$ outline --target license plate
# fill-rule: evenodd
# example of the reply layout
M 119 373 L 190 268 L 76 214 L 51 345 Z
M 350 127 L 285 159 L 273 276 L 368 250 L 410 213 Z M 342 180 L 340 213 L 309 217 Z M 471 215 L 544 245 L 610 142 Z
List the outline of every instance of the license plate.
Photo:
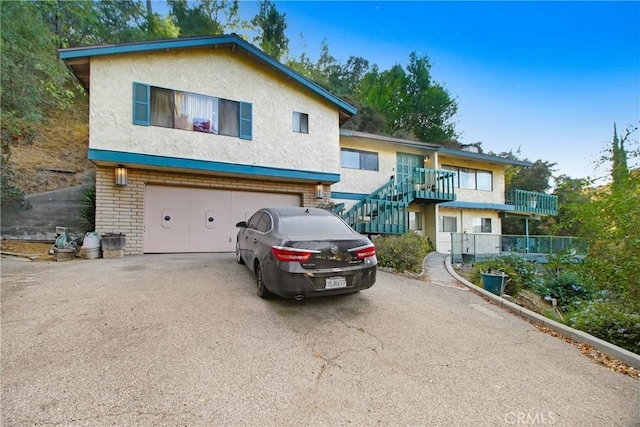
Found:
M 329 289 L 342 288 L 346 287 L 347 285 L 346 279 L 343 277 L 331 277 L 326 279 L 325 289 Z

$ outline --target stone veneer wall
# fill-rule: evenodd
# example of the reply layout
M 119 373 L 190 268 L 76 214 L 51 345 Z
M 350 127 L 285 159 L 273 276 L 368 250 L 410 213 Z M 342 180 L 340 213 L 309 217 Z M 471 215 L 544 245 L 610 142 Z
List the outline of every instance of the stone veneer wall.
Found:
M 143 254 L 144 198 L 145 184 L 154 184 L 217 189 L 240 190 L 301 194 L 304 206 L 316 206 L 330 199 L 331 195 L 329 186 L 325 185 L 324 191 L 325 197 L 322 201 L 315 198 L 315 184 L 271 181 L 182 173 L 134 169 L 128 168 L 128 185 L 124 187 L 117 187 L 114 183 L 114 167 L 98 167 L 96 174 L 96 231 L 102 234 L 113 233 L 124 233 L 126 237 L 125 254 Z

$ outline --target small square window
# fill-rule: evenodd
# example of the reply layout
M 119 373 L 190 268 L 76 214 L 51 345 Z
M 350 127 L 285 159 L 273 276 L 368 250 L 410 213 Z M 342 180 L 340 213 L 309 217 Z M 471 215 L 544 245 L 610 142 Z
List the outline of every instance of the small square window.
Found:
M 442 231 L 445 232 L 457 232 L 457 217 L 446 216 L 442 216 Z
M 473 232 L 476 233 L 491 233 L 492 231 L 492 223 L 491 218 L 474 218 L 473 221 Z
M 414 212 L 410 211 L 409 214 L 409 229 L 413 231 L 419 231 L 423 230 L 422 212 Z
M 293 112 L 293 131 L 299 133 L 304 133 L 309 134 L 308 123 L 308 114 L 297 112 Z

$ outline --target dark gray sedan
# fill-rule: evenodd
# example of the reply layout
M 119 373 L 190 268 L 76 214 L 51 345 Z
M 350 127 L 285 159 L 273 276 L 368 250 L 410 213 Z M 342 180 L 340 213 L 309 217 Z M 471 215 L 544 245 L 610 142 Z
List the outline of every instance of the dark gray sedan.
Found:
M 238 263 L 245 264 L 256 275 L 257 293 L 260 297 L 265 297 L 272 293 L 282 297 L 300 300 L 306 297 L 332 295 L 357 292 L 370 287 L 375 283 L 377 263 L 375 247 L 367 237 L 356 232 L 338 216 L 326 210 L 315 208 L 266 208 L 258 210 L 248 221 L 239 222 L 236 246 L 236 259 Z

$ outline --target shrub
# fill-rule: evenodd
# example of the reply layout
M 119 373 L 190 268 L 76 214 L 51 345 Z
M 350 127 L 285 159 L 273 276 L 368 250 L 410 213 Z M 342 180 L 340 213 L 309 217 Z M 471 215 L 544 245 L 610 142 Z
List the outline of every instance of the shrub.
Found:
M 541 277 L 537 272 L 537 268 L 536 264 L 529 262 L 521 256 L 515 255 L 510 255 L 506 256 L 501 256 L 494 258 L 475 264 L 471 272 L 470 281 L 477 285 L 481 285 L 481 273 L 490 270 L 500 270 L 510 277 L 505 287 L 505 293 L 515 297 L 524 289 L 533 289 L 540 286 L 542 282 Z
M 433 250 L 432 244 L 426 237 L 410 232 L 403 235 L 397 235 L 381 236 L 375 239 L 376 251 L 379 265 L 383 267 L 388 267 L 400 271 L 421 272 L 423 260 L 427 254 Z
M 545 279 L 545 282 L 536 291 L 540 296 L 544 297 L 549 296 L 558 300 L 558 308 L 564 312 L 577 308 L 581 302 L 589 300 L 594 293 L 590 286 L 584 284 L 576 272 L 563 272 L 557 276 L 551 276 Z
M 640 355 L 640 313 L 631 311 L 616 302 L 599 300 L 601 301 L 593 301 L 583 305 L 570 315 L 567 322 L 571 326 L 594 336 Z
M 82 206 L 80 212 L 80 216 L 85 220 L 88 225 L 89 229 L 88 231 L 92 231 L 95 230 L 95 221 L 96 199 L 96 187 L 94 182 L 92 186 L 86 189 L 84 193 L 84 197 L 82 200 Z

